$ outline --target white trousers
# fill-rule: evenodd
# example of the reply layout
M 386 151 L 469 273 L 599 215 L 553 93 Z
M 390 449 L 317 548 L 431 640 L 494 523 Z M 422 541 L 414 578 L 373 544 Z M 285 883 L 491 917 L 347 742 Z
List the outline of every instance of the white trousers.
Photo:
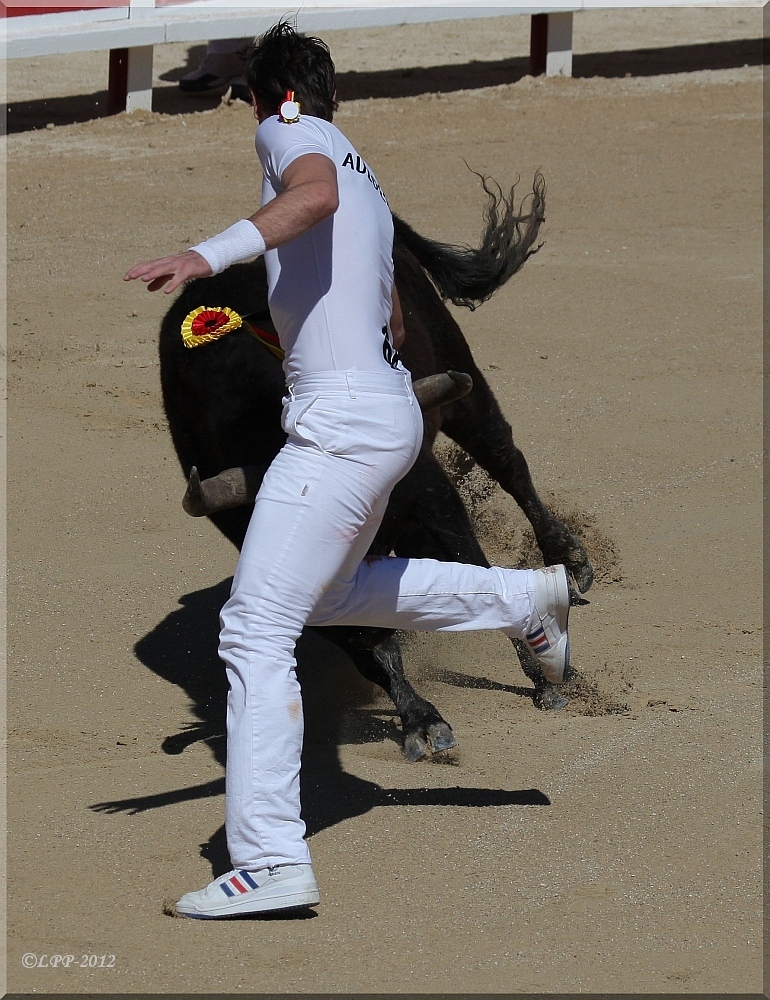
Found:
M 230 687 L 227 708 L 226 835 L 232 866 L 247 869 L 310 862 L 300 811 L 299 776 L 303 734 L 302 702 L 296 674 L 295 645 L 305 624 L 374 626 L 429 631 L 499 629 L 516 638 L 526 632 L 533 606 L 534 579 L 531 571 L 481 567 L 423 559 L 386 558 L 362 562 L 381 522 L 391 490 L 413 465 L 422 442 L 422 419 L 408 373 L 396 370 L 373 374 L 328 372 L 302 376 L 290 388 L 282 419 L 288 440 L 269 468 L 259 492 L 236 571 L 231 594 L 221 613 L 220 657 L 224 660 Z

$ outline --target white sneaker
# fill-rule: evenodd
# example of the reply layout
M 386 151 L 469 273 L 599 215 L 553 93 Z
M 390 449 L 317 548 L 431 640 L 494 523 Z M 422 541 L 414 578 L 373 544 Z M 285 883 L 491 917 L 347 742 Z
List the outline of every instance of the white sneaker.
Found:
M 553 683 L 562 683 L 569 663 L 570 653 L 567 628 L 571 601 L 567 574 L 563 564 L 534 570 L 536 584 L 535 605 L 524 640 L 547 680 Z
M 185 894 L 176 904 L 176 912 L 183 916 L 201 919 L 208 919 L 269 912 L 317 905 L 321 901 L 311 864 L 267 868 L 256 871 L 234 870 L 216 879 L 203 889 Z

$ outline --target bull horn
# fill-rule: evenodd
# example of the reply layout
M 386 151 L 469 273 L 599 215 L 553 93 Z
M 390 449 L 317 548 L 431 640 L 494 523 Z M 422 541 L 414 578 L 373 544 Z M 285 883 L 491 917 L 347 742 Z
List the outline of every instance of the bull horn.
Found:
M 183 509 L 192 516 L 201 516 L 206 513 L 200 477 L 196 466 L 192 466 L 189 477 L 187 489 L 182 501 Z
M 264 467 L 254 466 L 237 467 L 225 470 L 216 476 L 201 481 L 197 468 L 192 466 L 187 489 L 182 502 L 183 509 L 190 515 L 196 517 L 204 516 L 218 511 L 245 505 L 254 501 L 266 471 Z
M 450 370 L 446 372 L 433 375 L 419 379 L 413 383 L 413 391 L 420 406 L 423 411 L 439 406 L 446 405 L 468 394 L 473 388 L 472 378 L 467 374 Z
M 183 509 L 190 515 L 196 517 L 204 516 L 223 510 L 245 505 L 254 501 L 266 471 L 264 467 L 248 466 L 230 468 L 211 478 L 201 480 L 197 468 L 193 466 L 190 472 L 187 489 L 182 501 Z M 422 411 L 450 403 L 468 394 L 474 386 L 471 377 L 465 373 L 450 371 L 422 378 L 414 382 L 413 391 Z

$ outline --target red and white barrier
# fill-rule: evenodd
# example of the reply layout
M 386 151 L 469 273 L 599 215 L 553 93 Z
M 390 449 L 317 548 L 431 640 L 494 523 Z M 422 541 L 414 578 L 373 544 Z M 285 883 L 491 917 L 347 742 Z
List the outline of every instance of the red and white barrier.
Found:
M 235 7 L 220 0 L 130 0 L 129 4 L 107 0 L 89 5 L 16 4 L 9 0 L 0 4 L 0 41 L 5 59 L 108 49 L 110 53 L 109 110 L 152 109 L 153 46 L 169 42 L 193 42 L 221 38 L 257 36 L 282 17 L 294 11 L 253 0 Z M 573 12 L 585 6 L 581 1 L 573 4 L 546 0 L 534 6 L 473 6 L 451 6 L 440 0 L 423 0 L 420 7 L 404 6 L 403 0 L 380 0 L 364 4 L 350 0 L 313 0 L 312 6 L 297 4 L 296 21 L 300 31 L 315 32 L 326 30 L 522 14 L 532 17 L 532 72 L 571 76 Z
M 230 0 L 131 0 L 127 3 L 107 0 L 89 5 L 76 0 L 70 5 L 0 2 L 0 43 L 5 59 L 104 49 L 110 50 L 109 110 L 151 109 L 153 50 L 155 44 L 257 36 L 282 17 L 296 13 L 298 30 L 312 32 L 327 30 L 522 14 L 531 17 L 531 72 L 535 75 L 571 75 L 573 12 L 590 8 L 671 6 L 669 0 L 647 0 L 641 3 L 624 0 L 578 0 L 572 3 L 547 0 L 524 6 L 509 6 L 490 0 L 484 5 L 453 6 L 444 0 L 420 0 L 420 6 L 404 6 L 404 0 L 313 0 L 312 5 L 272 6 L 258 0 L 244 0 L 235 8 Z M 708 6 L 761 7 L 764 0 L 710 0 Z M 676 0 L 675 6 L 702 6 L 702 0 Z

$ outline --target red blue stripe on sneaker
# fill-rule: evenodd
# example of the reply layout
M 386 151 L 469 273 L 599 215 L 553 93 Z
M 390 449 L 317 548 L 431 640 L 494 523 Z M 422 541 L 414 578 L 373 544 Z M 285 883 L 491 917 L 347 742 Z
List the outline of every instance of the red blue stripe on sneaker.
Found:
M 541 627 L 526 635 L 526 641 L 533 651 L 538 655 L 544 653 L 550 648 L 550 644 L 543 628 Z
M 258 888 L 257 883 L 253 880 L 248 871 L 239 871 L 224 882 L 219 886 L 227 896 L 232 897 L 237 893 L 242 894 Z

